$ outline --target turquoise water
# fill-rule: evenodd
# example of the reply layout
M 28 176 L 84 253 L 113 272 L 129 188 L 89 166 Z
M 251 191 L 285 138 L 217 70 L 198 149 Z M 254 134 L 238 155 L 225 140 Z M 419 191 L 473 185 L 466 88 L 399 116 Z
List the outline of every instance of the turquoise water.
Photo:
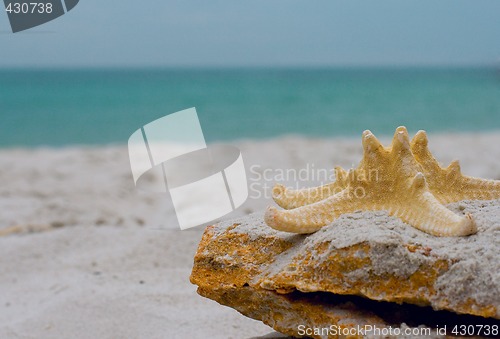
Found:
M 372 70 L 368 69 L 334 70 L 319 70 L 250 69 L 246 70 L 30 70 L 0 70 L 0 147 L 17 146 L 125 143 L 132 132 L 145 124 L 162 116 L 190 107 L 196 106 L 207 141 L 247 138 L 265 138 L 285 134 L 298 134 L 329 137 L 359 135 L 365 128 L 379 134 L 390 134 L 399 125 L 405 125 L 413 131 L 425 129 L 431 132 L 456 131 L 500 130 L 500 73 L 493 69 L 463 69 L 459 70 L 429 69 Z

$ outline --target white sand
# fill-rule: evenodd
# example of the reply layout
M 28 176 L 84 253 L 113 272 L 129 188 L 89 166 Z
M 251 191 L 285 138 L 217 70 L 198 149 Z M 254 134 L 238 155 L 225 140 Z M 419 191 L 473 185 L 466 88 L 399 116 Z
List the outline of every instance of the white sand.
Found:
M 193 257 L 203 230 L 199 228 L 185 231 L 178 230 L 172 208 L 165 196 L 136 192 L 131 176 L 126 148 L 121 146 L 100 148 L 73 148 L 0 151 L 0 235 L 0 297 L 0 338 L 248 338 L 262 336 L 273 332 L 270 328 L 197 295 L 189 280 Z M 361 139 L 343 140 L 313 140 L 295 136 L 262 142 L 242 141 L 235 143 L 242 151 L 248 172 L 251 199 L 229 217 L 245 215 L 262 209 L 271 202 L 262 194 L 263 180 L 256 180 L 259 173 L 265 173 L 274 182 L 288 168 L 299 169 L 307 168 L 320 171 L 339 165 L 347 167 L 357 164 L 361 156 Z M 440 161 L 447 164 L 454 159 L 461 159 L 463 173 L 500 180 L 500 134 L 479 134 L 430 136 L 430 147 Z M 311 179 L 300 184 L 306 186 L 319 184 L 321 180 Z M 294 177 L 284 183 L 294 185 Z M 268 182 L 267 195 L 272 183 Z

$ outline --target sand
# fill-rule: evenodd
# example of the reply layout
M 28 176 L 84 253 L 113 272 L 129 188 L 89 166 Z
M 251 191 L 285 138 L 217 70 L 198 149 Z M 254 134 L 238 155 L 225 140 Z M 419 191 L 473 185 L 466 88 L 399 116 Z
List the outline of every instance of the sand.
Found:
M 145 338 L 251 338 L 269 335 L 276 336 L 269 327 L 240 315 L 235 311 L 198 296 L 189 281 L 193 258 L 204 227 L 182 231 L 178 229 L 173 209 L 167 198 L 158 194 L 139 192 L 134 188 L 125 145 L 100 147 L 79 147 L 0 150 L 0 289 L 0 338 L 7 338 Z M 350 167 L 357 164 L 362 154 L 360 139 L 310 139 L 292 136 L 266 141 L 240 141 L 232 143 L 241 149 L 249 176 L 250 197 L 244 205 L 226 218 L 233 218 L 262 210 L 268 205 L 271 186 L 275 180 L 293 186 L 296 180 L 288 170 L 289 179 L 283 178 L 289 168 L 318 174 L 301 182 L 299 187 L 319 184 L 324 178 L 324 169 L 330 169 L 335 165 Z M 445 165 L 454 159 L 460 159 L 463 173 L 500 180 L 500 133 L 430 135 L 430 148 Z

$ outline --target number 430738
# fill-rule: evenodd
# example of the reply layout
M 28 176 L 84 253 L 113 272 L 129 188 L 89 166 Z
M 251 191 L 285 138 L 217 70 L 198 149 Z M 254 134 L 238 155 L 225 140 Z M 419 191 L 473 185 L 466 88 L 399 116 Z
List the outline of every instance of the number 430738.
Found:
M 22 2 L 24 3 L 9 3 L 6 8 L 6 12 L 10 13 L 19 14 L 29 14 L 27 13 L 35 14 L 33 13 L 43 14 L 48 13 L 48 14 L 52 13 L 53 8 L 51 3 Z

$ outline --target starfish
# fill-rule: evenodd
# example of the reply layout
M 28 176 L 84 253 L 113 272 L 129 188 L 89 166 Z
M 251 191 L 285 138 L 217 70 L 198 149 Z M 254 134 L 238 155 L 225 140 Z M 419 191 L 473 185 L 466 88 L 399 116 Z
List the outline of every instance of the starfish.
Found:
M 383 210 L 422 231 L 437 236 L 465 236 L 477 232 L 477 228 L 471 215 L 460 216 L 447 209 L 442 203 L 446 203 L 468 199 L 489 199 L 500 198 L 500 181 L 487 180 L 463 176 L 456 161 L 447 168 L 441 168 L 427 147 L 427 138 L 424 131 L 419 131 L 410 144 L 408 133 L 405 127 L 398 127 L 390 147 L 384 148 L 374 135 L 368 130 L 363 133 L 363 158 L 358 168 L 347 171 L 337 167 L 337 179 L 334 183 L 311 189 L 291 191 L 278 184 L 273 191 L 276 202 L 287 210 L 281 210 L 271 207 L 266 211 L 265 220 L 269 226 L 278 230 L 303 234 L 312 233 L 329 224 L 343 214 L 363 210 Z
M 460 164 L 458 160 L 452 161 L 450 165 L 445 168 L 441 167 L 428 148 L 428 139 L 425 131 L 419 130 L 410 143 L 411 150 L 417 162 L 421 165 L 423 174 L 426 178 L 430 190 L 441 203 L 446 204 L 466 200 L 491 200 L 500 198 L 500 180 L 493 180 L 464 176 L 461 172 Z M 273 200 L 281 207 L 288 210 L 307 205 L 320 201 L 340 192 L 346 188 L 346 179 L 349 173 L 337 165 L 334 169 L 336 178 L 336 181 L 322 186 L 295 190 L 287 188 L 280 184 L 276 184 L 273 190 Z

